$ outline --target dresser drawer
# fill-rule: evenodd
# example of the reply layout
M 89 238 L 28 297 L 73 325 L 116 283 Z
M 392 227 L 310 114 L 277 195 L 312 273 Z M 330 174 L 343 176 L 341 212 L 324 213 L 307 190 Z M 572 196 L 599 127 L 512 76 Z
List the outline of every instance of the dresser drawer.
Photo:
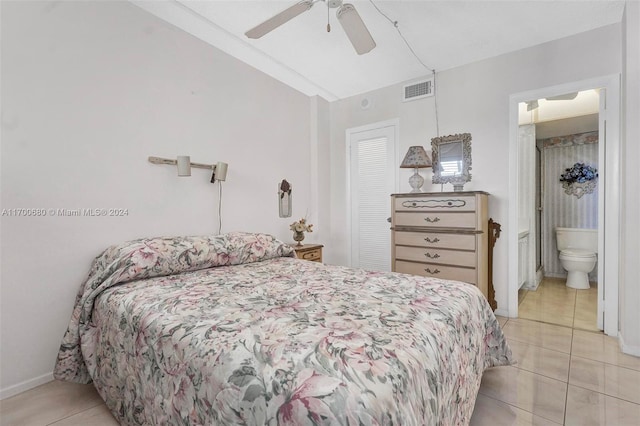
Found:
M 464 251 L 444 249 L 426 248 L 400 246 L 396 246 L 396 259 L 401 260 L 407 260 L 419 262 L 426 262 L 438 264 L 442 264 L 463 266 L 476 268 L 476 255 L 475 251 Z
M 463 268 L 451 266 L 447 266 L 432 264 L 397 261 L 395 263 L 395 272 L 445 279 L 465 282 L 476 285 L 476 270 L 469 268 Z
M 394 226 L 429 227 L 452 228 L 469 228 L 474 229 L 476 225 L 476 216 L 474 212 L 462 212 L 458 213 L 448 212 L 434 212 L 430 213 L 424 212 L 396 212 Z
M 314 250 L 298 253 L 298 257 L 304 260 L 315 261 L 321 261 L 322 257 L 322 254 L 321 249 L 314 249 Z
M 431 247 L 457 249 L 475 250 L 476 244 L 476 235 L 472 234 L 450 233 L 394 231 L 394 235 L 395 245 L 401 245 L 423 247 Z
M 318 262 L 322 262 L 322 251 L 323 245 L 315 244 L 306 244 L 301 246 L 293 245 L 297 258 L 305 260 Z
M 411 197 L 396 197 L 394 207 L 395 211 L 433 211 L 437 212 L 456 211 L 463 211 L 476 212 L 476 199 L 474 195 L 468 196 L 433 196 Z

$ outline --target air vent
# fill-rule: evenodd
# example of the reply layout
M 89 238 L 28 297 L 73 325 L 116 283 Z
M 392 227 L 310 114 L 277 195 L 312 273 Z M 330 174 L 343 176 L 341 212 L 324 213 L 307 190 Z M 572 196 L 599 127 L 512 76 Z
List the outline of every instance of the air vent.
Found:
M 433 96 L 434 92 L 433 82 L 434 83 L 433 77 L 429 79 L 403 86 L 403 102 L 415 100 L 420 99 L 427 97 Z

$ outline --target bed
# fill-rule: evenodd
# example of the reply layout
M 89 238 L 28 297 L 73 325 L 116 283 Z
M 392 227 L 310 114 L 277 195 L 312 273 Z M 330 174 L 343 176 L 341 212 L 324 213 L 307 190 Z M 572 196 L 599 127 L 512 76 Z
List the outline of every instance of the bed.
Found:
M 110 247 L 94 260 L 88 278 L 78 293 L 70 322 L 61 345 L 54 372 L 56 379 L 85 383 L 92 381 L 114 416 L 123 424 L 262 425 L 442 425 L 467 424 L 472 414 L 483 371 L 488 367 L 512 364 L 512 355 L 495 316 L 480 291 L 470 284 L 387 272 L 375 272 L 298 260 L 290 246 L 267 234 L 233 233 L 215 236 L 141 239 Z

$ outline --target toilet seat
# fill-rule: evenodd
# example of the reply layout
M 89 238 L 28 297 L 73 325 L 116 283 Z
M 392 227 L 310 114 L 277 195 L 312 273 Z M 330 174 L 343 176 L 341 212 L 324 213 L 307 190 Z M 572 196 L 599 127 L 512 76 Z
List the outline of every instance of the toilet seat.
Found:
M 560 256 L 569 256 L 573 258 L 595 258 L 596 254 L 595 253 L 588 250 L 569 248 L 571 249 L 565 249 L 560 252 Z

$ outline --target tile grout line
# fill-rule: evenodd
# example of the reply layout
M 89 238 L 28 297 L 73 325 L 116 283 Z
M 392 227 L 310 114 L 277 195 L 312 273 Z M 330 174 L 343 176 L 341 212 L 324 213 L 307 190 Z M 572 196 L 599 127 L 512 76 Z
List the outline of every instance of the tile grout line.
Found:
M 95 405 L 71 414 L 59 418 L 55 420 L 50 423 L 47 423 L 46 426 L 55 426 L 55 424 L 60 422 L 61 421 L 80 414 L 84 412 L 106 404 L 100 397 L 100 402 Z
M 609 398 L 613 398 L 630 404 L 640 406 L 640 403 L 636 403 L 636 402 L 625 399 L 619 396 L 616 396 L 605 393 L 595 390 L 576 384 L 571 383 L 567 383 L 567 385 L 574 386 L 572 387 L 577 388 L 598 394 Z
M 532 415 L 549 421 L 555 424 L 562 425 L 565 423 L 558 423 L 554 420 L 548 417 L 547 418 L 548 414 L 537 413 L 502 400 L 487 394 L 479 391 L 478 394 L 483 396 L 505 404 L 509 406 L 528 413 L 532 414 Z M 527 372 L 533 375 L 537 376 L 544 377 L 551 380 L 563 383 L 568 384 L 557 379 L 549 378 L 548 376 L 544 376 L 538 373 L 534 373 L 526 370 L 521 370 L 514 366 L 501 366 L 500 368 L 512 368 Z M 564 420 L 564 414 L 563 417 Z
M 553 423 L 553 424 L 557 424 L 560 425 L 559 423 L 546 417 L 523 408 L 517 406 L 489 395 L 483 393 L 479 393 L 479 395 L 483 395 L 485 397 L 504 404 L 517 409 L 528 413 L 532 415 L 533 416 L 541 418 L 549 421 Z
M 556 381 L 563 383 L 568 384 L 568 381 L 566 382 L 555 377 L 553 377 L 537 372 L 525 369 L 526 368 L 521 368 L 517 365 L 511 365 L 508 367 L 512 367 L 522 371 L 537 375 L 538 376 L 542 377 Z
M 565 396 L 565 402 L 564 411 L 563 426 L 566 422 L 568 403 L 569 383 L 571 375 L 572 362 L 573 352 L 573 346 L 574 330 L 572 327 L 571 338 L 570 350 L 569 359 L 569 367 L 567 373 L 567 384 Z M 576 316 L 574 315 L 574 320 Z M 575 314 L 575 309 L 574 310 L 574 314 Z
M 565 403 L 564 410 L 563 425 L 565 425 L 567 420 L 568 403 L 569 383 L 571 375 L 572 364 L 573 350 L 573 344 L 575 325 L 575 321 L 577 305 L 577 292 L 576 290 L 574 297 L 573 315 L 572 322 L 571 339 L 569 359 L 569 367 L 567 373 L 567 383 L 565 395 Z
M 571 355 L 572 357 L 574 356 L 581 359 L 593 362 L 598 362 L 603 364 L 606 365 L 615 367 L 640 373 L 640 369 L 638 369 L 609 362 L 600 360 L 600 359 L 589 358 L 586 356 L 575 355 Z M 581 331 L 583 330 L 579 330 L 577 331 Z

